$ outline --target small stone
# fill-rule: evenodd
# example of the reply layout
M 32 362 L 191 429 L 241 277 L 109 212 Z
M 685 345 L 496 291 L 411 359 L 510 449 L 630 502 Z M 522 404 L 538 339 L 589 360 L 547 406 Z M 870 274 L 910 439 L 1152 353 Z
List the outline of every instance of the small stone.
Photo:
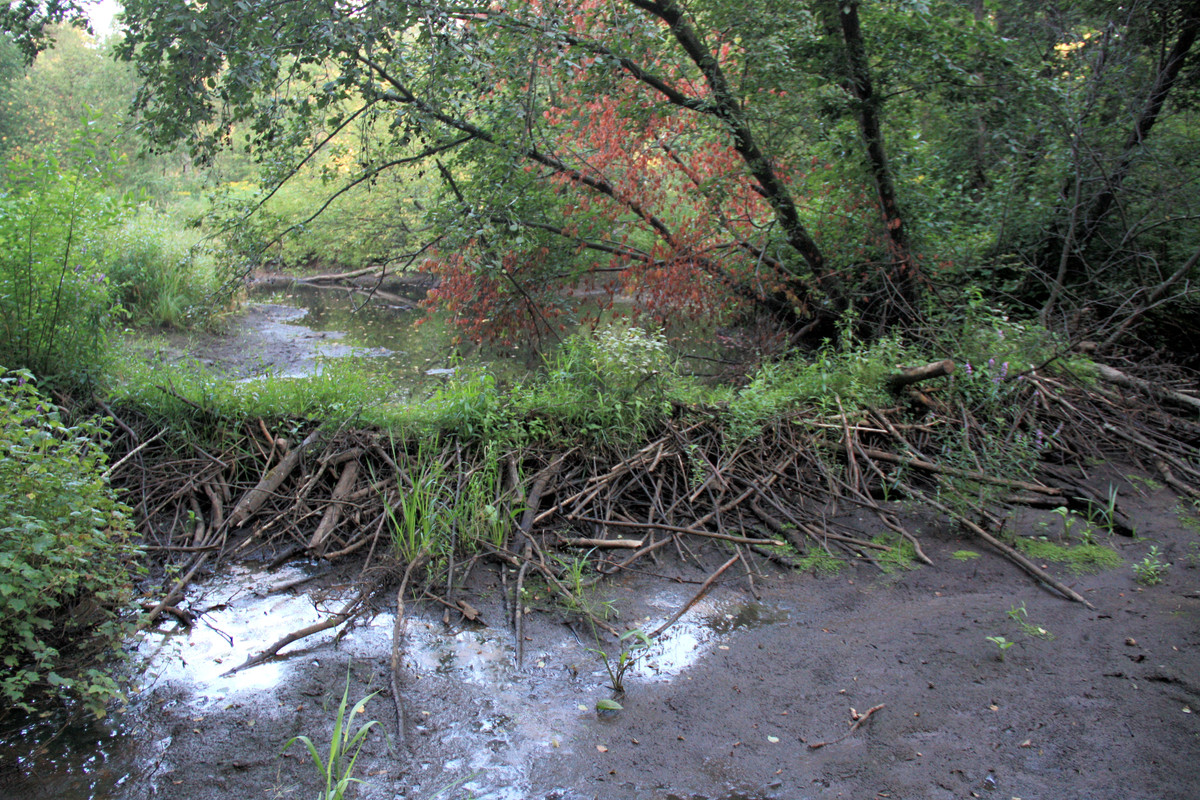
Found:
M 1125 638 L 1125 645 L 1131 647 L 1137 646 L 1137 640 L 1131 637 Z

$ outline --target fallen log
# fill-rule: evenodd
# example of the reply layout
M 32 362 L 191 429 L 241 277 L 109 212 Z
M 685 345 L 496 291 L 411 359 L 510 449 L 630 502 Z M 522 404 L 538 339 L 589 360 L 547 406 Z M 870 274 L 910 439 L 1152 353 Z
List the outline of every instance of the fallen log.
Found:
M 948 359 L 920 366 L 903 369 L 900 373 L 889 375 L 886 379 L 887 388 L 893 393 L 897 393 L 906 386 L 934 378 L 953 374 L 955 367 L 954 361 Z
M 1101 378 L 1110 383 L 1127 388 L 1134 389 L 1150 396 L 1169 401 L 1200 413 L 1200 399 L 1168 388 L 1156 385 L 1144 380 L 1126 374 L 1112 367 L 1097 363 L 1096 368 Z

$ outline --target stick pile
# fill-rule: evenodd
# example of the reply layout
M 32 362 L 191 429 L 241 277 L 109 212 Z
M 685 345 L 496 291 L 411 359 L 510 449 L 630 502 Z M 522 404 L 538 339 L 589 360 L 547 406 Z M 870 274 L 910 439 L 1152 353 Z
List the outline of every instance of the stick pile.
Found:
M 184 577 L 165 585 L 146 622 L 174 609 L 188 582 L 223 559 L 255 557 L 277 564 L 299 556 L 338 560 L 356 554 L 383 569 L 342 621 L 368 606 L 364 599 L 413 565 L 399 562 L 392 538 L 416 487 L 418 459 L 435 458 L 443 479 L 437 502 L 450 509 L 462 509 L 470 482 L 487 471 L 504 476 L 491 499 L 505 526 L 501 539 L 481 537 L 461 524 L 467 516 L 451 514 L 451 530 L 439 531 L 438 553 L 421 552 L 422 567 L 406 575 L 409 596 L 429 596 L 458 611 L 471 606 L 451 597 L 466 573 L 482 560 L 508 570 L 511 622 L 520 632 L 522 584 L 533 573 L 571 609 L 587 612 L 563 567 L 564 559 L 587 558 L 595 581 L 671 552 L 688 560 L 703 543 L 727 550 L 719 572 L 752 580 L 765 561 L 787 569 L 814 552 L 879 565 L 902 546 L 911 558 L 931 563 L 898 512 L 897 500 L 934 510 L 1069 600 L 1087 601 L 1025 557 L 1002 534 L 1001 512 L 1013 504 L 1109 510 L 1116 530 L 1130 530 L 1117 505 L 1087 486 L 1087 465 L 1116 460 L 1158 475 L 1180 495 L 1200 498 L 1200 427 L 1191 411 L 1176 413 L 1161 405 L 1171 393 L 1146 391 L 1142 380 L 1115 380 L 1095 386 L 1031 373 L 1013 380 L 1007 419 L 980 419 L 952 393 L 921 381 L 953 379 L 953 363 L 941 362 L 891 378 L 892 406 L 845 411 L 839 399 L 783 414 L 748 441 L 733 440 L 720 411 L 695 409 L 664 425 L 652 440 L 627 449 L 548 443 L 502 452 L 472 442 L 443 437 L 432 452 L 372 430 L 327 430 L 309 425 L 285 434 L 259 419 L 221 428 L 212 448 L 189 443 L 142 420 L 123 419 L 112 479 L 133 498 L 147 548 Z M 987 456 L 1036 435 L 1049 441 L 1041 460 L 1020 474 L 1005 474 Z M 884 537 L 865 538 L 849 516 L 871 514 Z M 594 619 L 596 627 L 617 634 L 604 620 Z M 712 573 L 693 603 L 718 576 Z

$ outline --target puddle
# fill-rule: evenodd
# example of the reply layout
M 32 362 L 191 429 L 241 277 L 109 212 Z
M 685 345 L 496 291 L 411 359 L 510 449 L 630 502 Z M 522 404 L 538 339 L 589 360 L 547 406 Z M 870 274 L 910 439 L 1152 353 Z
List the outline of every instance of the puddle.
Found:
M 290 566 L 269 574 L 234 565 L 223 575 L 189 594 L 188 608 L 198 615 L 192 628 L 148 635 L 142 646 L 141 655 L 149 660 L 146 674 L 149 681 L 187 687 L 195 693 L 190 703 L 196 710 L 205 710 L 233 695 L 269 689 L 279 684 L 290 669 L 287 659 L 274 660 L 228 675 L 224 674 L 288 634 L 312 624 L 341 608 L 354 592 L 349 588 L 326 592 L 319 601 L 289 590 L 274 594 L 271 589 L 308 576 L 307 568 Z M 291 651 L 316 647 L 335 636 L 334 630 L 312 636 L 282 650 L 284 657 Z
M 749 629 L 783 621 L 789 618 L 787 612 L 755 602 L 723 599 L 713 599 L 709 595 L 698 602 L 647 649 L 628 673 L 634 677 L 668 679 L 678 675 L 714 648 L 729 647 L 722 643 L 738 630 Z M 661 617 L 647 617 L 642 626 L 644 630 L 654 630 L 673 614 L 680 604 L 686 602 L 687 596 L 675 593 L 665 593 L 651 598 L 648 605 L 662 612 Z
M 344 677 L 345 663 L 363 665 L 362 673 L 385 674 L 395 616 L 382 612 L 341 633 L 326 631 L 283 648 L 282 658 L 228 675 L 224 674 L 279 639 L 339 609 L 352 595 L 351 587 L 324 587 L 315 600 L 306 593 L 310 586 L 271 592 L 308 575 L 315 567 L 302 564 L 267 573 L 238 565 L 190 592 L 187 605 L 198 617 L 192 629 L 150 634 L 139 651 L 147 660 L 143 690 L 126 719 L 69 732 L 43 745 L 41 754 L 18 755 L 17 768 L 26 775 L 21 794 L 29 798 L 75 800 L 127 797 L 131 775 L 167 774 L 194 750 L 188 734 L 229 737 L 236 709 L 253 709 L 261 727 L 283 725 L 271 709 L 298 704 L 292 695 L 316 666 L 336 667 Z M 524 656 L 524 670 L 515 669 L 515 645 L 507 628 L 476 625 L 447 629 L 440 620 L 414 610 L 406 621 L 406 700 L 409 736 L 424 739 L 420 757 L 404 775 L 411 797 L 427 797 L 453 786 L 456 796 L 512 800 L 525 797 L 533 769 L 546 757 L 574 755 L 585 733 L 599 723 L 594 703 L 611 694 L 601 659 L 567 628 L 542 621 Z M 787 619 L 783 611 L 717 594 L 696 604 L 645 652 L 626 676 L 627 691 L 637 694 L 640 684 L 673 680 L 715 648 L 729 647 L 738 631 Z M 640 627 L 650 631 L 669 618 L 690 595 L 672 590 L 652 597 Z M 151 734 L 157 719 L 210 720 L 206 735 L 191 725 Z M 310 693 L 305 696 L 317 717 L 304 717 L 305 731 L 320 725 L 327 715 Z M 45 724 L 16 738 L 47 739 Z M 396 797 L 380 784 L 360 796 Z M 274 762 L 282 744 L 273 743 L 273 752 L 248 754 Z M 319 691 L 328 694 L 338 687 L 317 683 Z M 394 769 L 385 758 L 381 774 Z

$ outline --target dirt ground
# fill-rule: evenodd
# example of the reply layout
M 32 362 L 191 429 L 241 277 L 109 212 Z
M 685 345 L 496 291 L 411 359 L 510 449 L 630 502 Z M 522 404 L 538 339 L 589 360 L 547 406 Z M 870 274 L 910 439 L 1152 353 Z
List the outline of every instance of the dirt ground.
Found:
M 931 521 L 917 527 L 935 566 L 884 574 L 866 564 L 849 565 L 835 576 L 784 574 L 760 561 L 752 588 L 745 572 L 733 575 L 673 626 L 640 668 L 627 678 L 622 712 L 599 714 L 593 705 L 612 693 L 589 636 L 552 609 L 528 614 L 523 670 L 514 668 L 515 644 L 504 620 L 498 576 L 478 571 L 467 594 L 488 625 L 470 625 L 456 614 L 444 625 L 438 607 L 409 607 L 403 691 L 408 733 L 401 744 L 388 680 L 392 618 L 387 609 L 340 640 L 296 645 L 265 684 L 235 691 L 160 680 L 147 688 L 101 750 L 89 760 L 44 756 L 2 773 L 0 796 L 31 798 L 148 798 L 311 797 L 322 781 L 300 746 L 280 755 L 288 738 L 306 733 L 325 751 L 347 680 L 352 701 L 376 691 L 363 718 L 378 719 L 355 770 L 360 798 L 744 799 L 757 798 L 1055 798 L 1190 799 L 1200 794 L 1200 535 L 1171 494 L 1123 483 L 1123 506 L 1138 525 L 1139 539 L 1109 538 L 1126 562 L 1115 570 L 1079 577 L 1051 568 L 1091 601 L 1094 610 L 1061 599 L 982 547 Z M 661 564 L 661 574 L 625 575 L 594 597 L 622 611 L 620 625 L 657 624 L 686 602 L 724 554 L 715 549 L 694 561 Z M 1132 569 L 1153 547 L 1170 566 L 1157 586 L 1136 583 Z M 1053 639 L 1024 634 L 1015 618 L 1048 632 Z M 331 573 L 318 582 L 329 591 L 344 577 Z M 1014 643 L 1002 656 L 991 635 Z M 853 731 L 852 720 L 876 709 Z

